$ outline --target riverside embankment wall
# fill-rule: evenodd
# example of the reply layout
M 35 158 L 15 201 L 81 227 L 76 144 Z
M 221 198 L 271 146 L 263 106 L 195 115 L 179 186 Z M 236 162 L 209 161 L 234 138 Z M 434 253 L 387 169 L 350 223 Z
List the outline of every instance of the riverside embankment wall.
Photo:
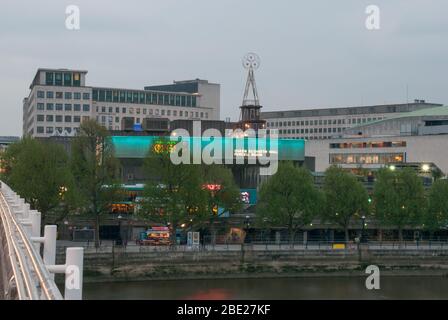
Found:
M 292 250 L 270 251 L 241 250 L 237 251 L 175 251 L 153 252 L 127 252 L 123 250 L 116 249 L 112 252 L 85 252 L 84 275 L 86 281 L 118 281 L 168 279 L 229 278 L 292 276 L 355 275 L 365 275 L 365 268 L 370 264 L 378 265 L 383 273 L 391 275 L 427 275 L 448 276 L 448 250 L 370 250 L 366 249 L 354 250 Z

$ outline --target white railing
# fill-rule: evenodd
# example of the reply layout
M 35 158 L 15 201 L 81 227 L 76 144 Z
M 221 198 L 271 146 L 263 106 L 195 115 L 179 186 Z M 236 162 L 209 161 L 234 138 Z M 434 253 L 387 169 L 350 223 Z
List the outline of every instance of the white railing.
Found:
M 68 300 L 82 300 L 83 258 L 83 248 L 67 248 L 66 255 L 66 263 L 62 265 L 55 265 L 56 253 L 56 243 L 57 227 L 53 225 L 47 225 L 44 229 L 44 236 L 40 237 L 41 229 L 41 213 L 35 210 L 30 210 L 30 206 L 6 184 L 0 181 L 0 221 L 6 244 L 7 254 L 1 253 L 9 260 L 12 276 L 4 286 L 5 290 L 4 294 L 6 298 L 11 297 L 13 290 L 19 300 L 59 300 L 63 298 L 54 281 L 54 273 L 65 273 L 65 287 L 64 298 Z M 40 255 L 41 244 L 43 247 L 43 256 Z

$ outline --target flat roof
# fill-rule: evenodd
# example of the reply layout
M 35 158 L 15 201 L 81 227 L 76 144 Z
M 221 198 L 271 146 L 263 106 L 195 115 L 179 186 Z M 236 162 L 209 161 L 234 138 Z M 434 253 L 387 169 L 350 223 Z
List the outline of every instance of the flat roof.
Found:
M 448 106 L 442 106 L 422 109 L 406 113 L 397 114 L 384 119 L 373 121 L 363 124 L 362 124 L 346 129 L 346 131 L 359 128 L 377 124 L 383 122 L 397 120 L 397 119 L 414 118 L 423 117 L 421 118 L 430 117 L 448 117 Z
M 411 102 L 413 103 L 392 104 L 346 107 L 325 108 L 311 109 L 297 110 L 275 111 L 271 111 L 261 112 L 262 119 L 279 118 L 307 117 L 320 116 L 329 116 L 348 115 L 365 114 L 410 112 L 415 111 L 416 108 L 423 109 L 432 108 L 438 106 L 443 106 L 442 104 L 422 102 Z

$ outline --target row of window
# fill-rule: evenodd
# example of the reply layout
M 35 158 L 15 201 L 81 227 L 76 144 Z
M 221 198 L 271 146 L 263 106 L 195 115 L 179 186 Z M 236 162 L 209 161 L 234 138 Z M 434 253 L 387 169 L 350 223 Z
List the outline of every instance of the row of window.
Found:
M 197 107 L 197 97 L 190 95 L 183 95 L 163 93 L 159 93 L 135 91 L 115 90 L 93 89 L 92 94 L 92 99 L 95 101 L 105 102 L 128 103 L 160 105 L 164 105 L 188 107 Z
M 370 142 L 359 142 L 337 143 L 331 143 L 330 146 L 331 149 L 348 149 L 369 148 L 381 148 L 402 147 L 406 147 L 406 141 L 374 141 Z
M 82 92 L 84 93 L 78 92 L 65 92 L 43 91 L 39 90 L 38 92 L 37 90 L 37 97 L 39 98 L 56 99 L 63 99 L 70 100 L 74 99 L 77 100 L 81 100 L 81 96 L 83 100 L 90 100 L 90 93 L 88 92 Z
M 380 153 L 378 154 L 330 154 L 330 164 L 379 164 L 400 163 L 404 162 L 404 153 Z
M 80 86 L 81 84 L 81 74 L 77 72 L 71 73 L 73 72 L 46 72 L 45 75 L 45 81 L 46 85 L 63 86 Z
M 195 111 L 197 112 L 182 110 L 170 110 L 172 109 L 165 110 L 165 109 L 137 108 L 129 107 L 131 108 L 123 107 L 109 107 L 101 106 L 103 107 L 96 106 L 96 112 L 98 113 L 121 114 L 119 113 L 126 114 L 127 112 L 130 114 L 156 115 L 157 116 L 191 117 L 202 118 L 208 119 L 208 112 L 201 112 Z
M 382 117 L 367 117 L 369 118 L 337 119 L 323 119 L 290 121 L 283 121 L 267 122 L 267 127 L 280 127 L 301 126 L 314 126 L 329 125 L 334 124 L 332 125 L 353 124 L 360 124 L 383 119 Z
M 78 116 L 64 115 L 66 116 L 58 115 L 44 115 L 38 114 L 36 118 L 37 118 L 37 122 L 45 122 L 43 121 L 50 122 L 64 122 L 69 123 L 73 122 L 75 123 L 79 123 L 81 122 L 81 117 L 82 116 Z M 82 119 L 84 120 L 89 118 L 88 116 L 84 116 Z
M 56 131 L 59 131 L 57 132 L 62 133 L 64 130 L 68 132 L 69 133 L 73 132 L 71 131 L 78 132 L 79 130 L 79 128 L 64 127 L 49 127 L 37 126 L 36 131 L 39 134 L 44 134 L 44 133 L 48 134 L 52 134 Z
M 337 128 L 312 128 L 292 129 L 279 129 L 279 134 L 299 134 L 318 133 L 334 133 L 338 132 L 339 133 L 346 129 L 347 128 L 343 128 L 339 127 Z
M 45 107 L 45 103 L 37 103 L 37 110 L 41 111 L 45 110 L 50 111 L 55 111 L 53 110 L 60 111 L 77 111 L 90 112 L 90 105 L 88 104 L 83 104 L 81 108 L 81 104 L 61 104 L 57 103 L 55 104 L 51 103 L 47 103 Z

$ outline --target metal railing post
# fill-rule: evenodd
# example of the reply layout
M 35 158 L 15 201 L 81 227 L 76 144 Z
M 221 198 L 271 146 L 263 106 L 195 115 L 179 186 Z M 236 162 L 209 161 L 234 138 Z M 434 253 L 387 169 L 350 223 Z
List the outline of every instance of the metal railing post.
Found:
M 77 247 L 70 247 L 72 248 L 67 248 L 66 255 L 65 285 L 65 289 L 64 296 L 65 300 L 82 300 L 83 272 L 83 248 Z

